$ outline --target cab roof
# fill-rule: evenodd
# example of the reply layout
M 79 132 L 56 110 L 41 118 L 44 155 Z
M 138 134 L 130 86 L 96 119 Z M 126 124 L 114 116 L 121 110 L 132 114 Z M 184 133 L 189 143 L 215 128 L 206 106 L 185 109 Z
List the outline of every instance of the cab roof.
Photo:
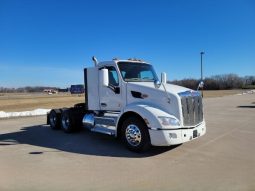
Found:
M 116 64 L 120 62 L 127 62 L 127 64 L 130 63 L 137 63 L 150 64 L 148 63 L 147 63 L 144 61 L 136 59 L 128 59 L 124 60 L 114 59 L 111 61 L 103 61 L 98 63 L 98 67 L 99 66 L 111 65 Z

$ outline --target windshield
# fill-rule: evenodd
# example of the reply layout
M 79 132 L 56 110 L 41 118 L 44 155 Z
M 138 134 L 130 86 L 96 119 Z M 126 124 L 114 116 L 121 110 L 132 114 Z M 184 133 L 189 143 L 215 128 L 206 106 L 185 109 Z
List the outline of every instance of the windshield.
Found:
M 148 81 L 153 82 L 156 80 L 158 80 L 158 78 L 152 66 L 148 64 L 142 63 L 124 62 L 119 62 L 118 64 L 120 72 L 124 80 L 125 81 L 130 82 L 130 81 L 134 82 L 139 81 Z

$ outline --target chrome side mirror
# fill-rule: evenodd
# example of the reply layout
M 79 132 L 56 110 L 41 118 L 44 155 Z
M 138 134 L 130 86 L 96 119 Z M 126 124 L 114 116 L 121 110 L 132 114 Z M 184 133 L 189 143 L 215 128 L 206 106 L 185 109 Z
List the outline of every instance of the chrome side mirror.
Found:
M 204 86 L 204 82 L 202 81 L 200 81 L 198 85 L 197 90 L 202 89 L 203 89 Z
M 155 87 L 158 88 L 160 87 L 161 83 L 159 80 L 155 80 L 154 83 Z
M 161 75 L 161 82 L 164 86 L 167 82 L 167 76 L 165 72 L 162 72 Z
M 108 77 L 109 73 L 108 75 L 108 69 L 104 69 L 106 68 L 102 69 L 99 71 L 100 79 L 100 84 L 105 87 L 108 87 L 109 85 L 109 75 Z

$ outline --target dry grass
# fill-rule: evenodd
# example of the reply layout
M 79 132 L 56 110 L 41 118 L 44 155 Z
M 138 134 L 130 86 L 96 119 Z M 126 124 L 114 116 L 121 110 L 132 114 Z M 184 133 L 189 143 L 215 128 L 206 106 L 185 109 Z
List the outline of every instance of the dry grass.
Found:
M 11 94 L 5 94 L 0 96 L 0 111 L 4 111 L 8 112 L 13 111 L 22 111 L 33 110 L 39 108 L 44 108 L 49 109 L 54 108 L 69 107 L 75 105 L 73 104 L 84 102 L 84 95 L 59 94 L 55 95 L 49 95 L 41 93 L 31 94 L 13 94 L 9 93 Z
M 207 90 L 203 92 L 205 98 L 216 97 L 221 97 L 225 96 L 238 94 L 244 92 L 244 90 Z
M 39 108 L 44 108 L 48 109 L 55 108 L 68 107 L 72 106 L 77 103 L 81 103 L 84 102 L 84 95 L 73 95 L 65 93 L 54 95 L 49 95 L 41 93 L 29 94 L 20 94 L 10 93 L 8 94 L 0 94 L 0 111 L 4 111 L 8 112 L 15 111 L 22 111 L 33 110 Z M 237 94 L 243 92 L 243 90 L 221 90 L 217 91 L 204 91 L 204 97 L 206 98 L 215 97 L 219 97 L 229 95 Z

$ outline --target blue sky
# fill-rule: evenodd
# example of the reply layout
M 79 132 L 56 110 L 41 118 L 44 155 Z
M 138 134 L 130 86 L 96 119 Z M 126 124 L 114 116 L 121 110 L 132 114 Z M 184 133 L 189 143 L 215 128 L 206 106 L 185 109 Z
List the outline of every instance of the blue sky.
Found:
M 67 0 L 0 0 L 0 86 L 11 87 L 46 85 L 66 87 L 72 84 L 83 83 L 83 67 L 93 66 L 91 58 L 94 54 L 100 60 L 110 60 L 115 57 L 123 59 L 133 57 L 140 58 L 153 64 L 158 74 L 163 71 L 167 72 L 169 80 L 200 77 L 200 50 L 205 51 L 204 62 L 204 73 L 206 77 L 217 74 L 235 73 L 241 76 L 250 75 L 255 75 L 255 0 L 143 0 L 93 0 L 89 1 Z

